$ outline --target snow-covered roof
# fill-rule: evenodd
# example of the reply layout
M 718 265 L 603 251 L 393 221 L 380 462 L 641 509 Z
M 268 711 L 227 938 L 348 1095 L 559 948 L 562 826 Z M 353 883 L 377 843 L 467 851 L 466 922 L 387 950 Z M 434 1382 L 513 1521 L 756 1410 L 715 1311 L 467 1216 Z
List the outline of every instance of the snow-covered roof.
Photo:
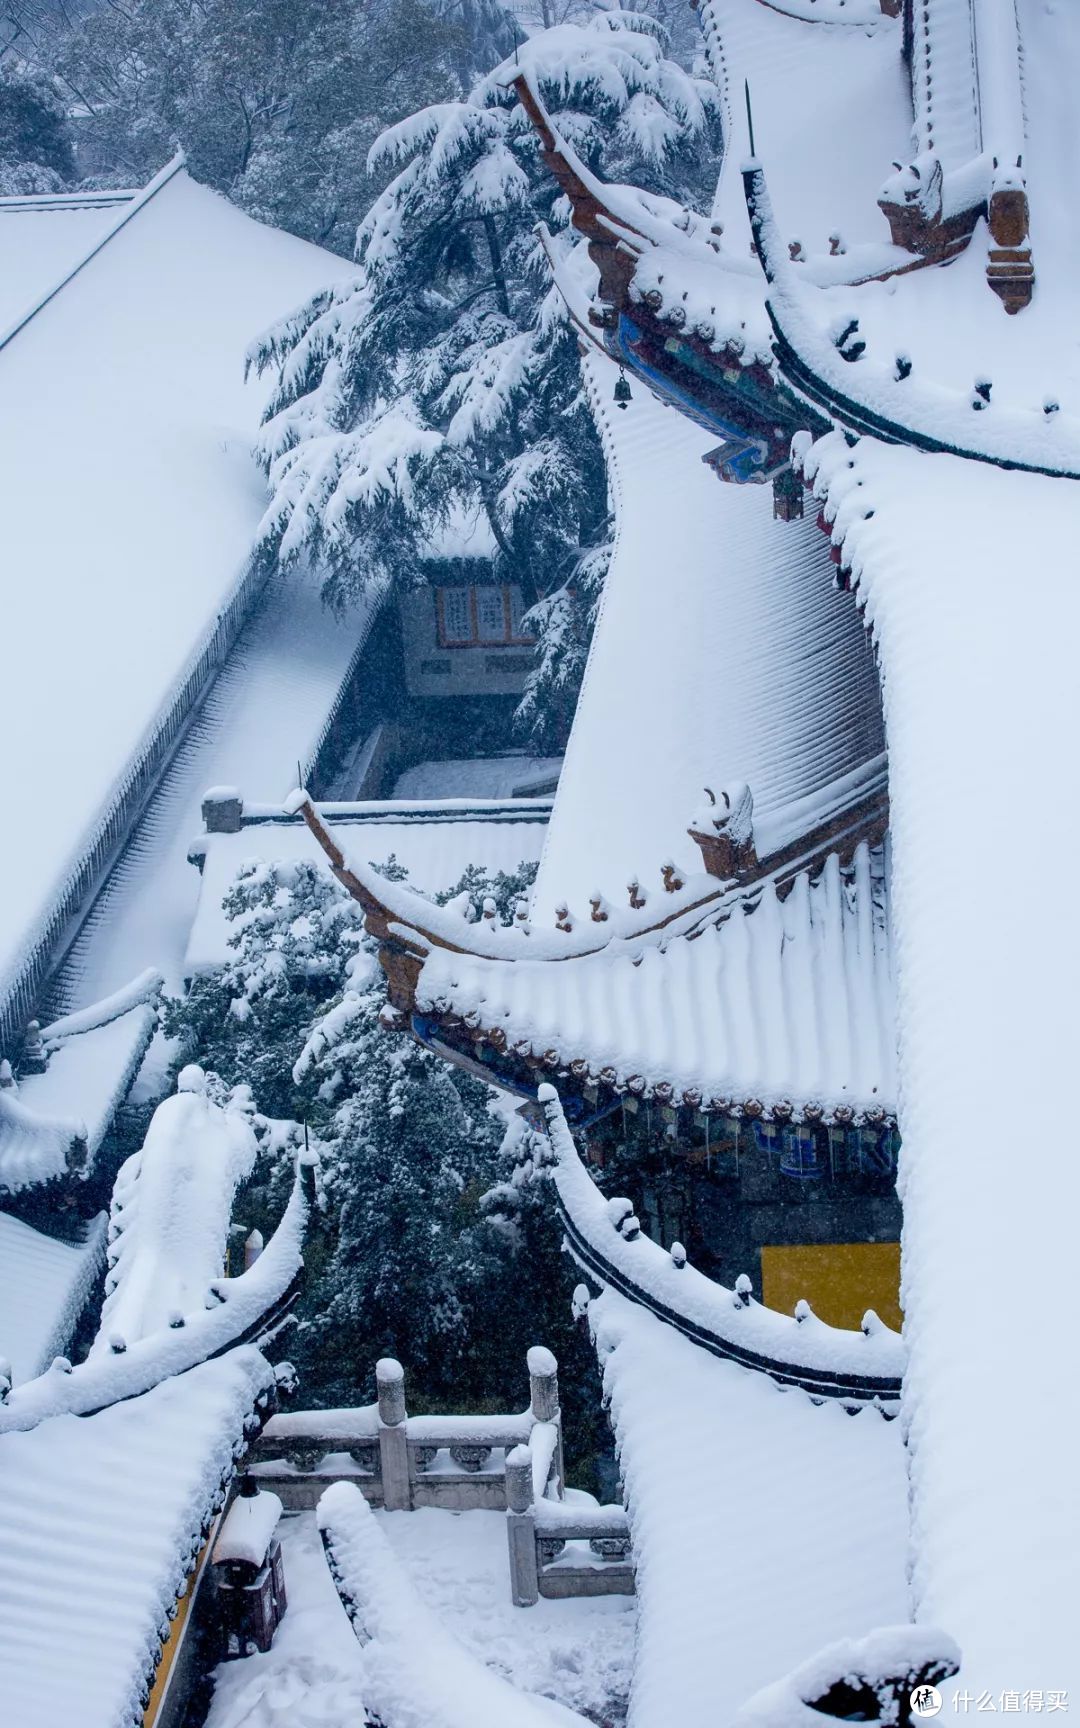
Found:
M 0 496 L 8 567 L 21 575 L 5 587 L 3 633 L 9 649 L 0 683 L 0 731 L 24 742 L 9 754 L 6 798 L 25 814 L 24 843 L 6 846 L 0 868 L 0 1001 L 46 929 L 50 915 L 146 741 L 243 576 L 266 496 L 250 450 L 269 383 L 244 379 L 244 351 L 258 330 L 349 268 L 341 259 L 249 219 L 173 164 L 116 215 L 123 217 L 103 246 L 92 233 L 82 268 L 57 264 L 64 282 L 0 349 Z M 34 211 L 24 225 L 71 221 L 77 216 Z
M 66 1413 L 0 1439 L 0 1469 L 4 1484 L 4 1540 L 0 1548 L 0 1665 L 9 1720 L 27 1728 L 138 1728 L 168 1622 L 232 1474 L 257 1402 L 273 1387 L 273 1371 L 258 1351 L 247 1346 L 86 1418 Z
M 47 1372 L 14 1388 L 0 1407 L 0 1435 L 28 1430 L 57 1415 L 87 1416 L 120 1401 L 133 1398 L 211 1358 L 220 1357 L 237 1345 L 270 1335 L 295 1296 L 302 1260 L 303 1241 L 314 1190 L 313 1171 L 305 1165 L 298 1170 L 288 1205 L 268 1244 L 252 1265 L 237 1277 L 215 1279 L 208 1292 L 205 1306 L 126 1346 L 120 1339 L 116 1351 L 96 1355 L 73 1367 L 67 1359 L 56 1358 Z
M 13 1217 L 0 1213 L 0 1356 L 9 1361 L 14 1385 L 40 1375 L 55 1357 L 66 1352 L 81 1313 L 98 1278 L 104 1259 L 106 1220 L 102 1213 L 84 1230 L 81 1240 L 57 1240 Z
M 982 1689 L 1080 1682 L 1073 1610 L 1080 1584 L 1080 1505 L 1074 1460 L 1080 1408 L 1076 1377 L 1073 1272 L 1080 1175 L 1068 1138 L 1052 1132 L 1048 1111 L 1074 1066 L 1080 939 L 1061 874 L 1080 849 L 1080 818 L 1072 791 L 1080 696 L 1074 665 L 1080 610 L 1072 550 L 1080 533 L 1080 486 L 977 464 L 830 434 L 806 460 L 880 648 L 890 755 L 901 1097 L 902 1294 L 909 1359 L 904 1396 L 913 1495 L 911 1545 L 916 1618 L 947 1630 L 964 1651 L 960 1683 Z M 1007 1294 L 1009 1281 L 1031 1274 L 1030 1296 Z
M 596 354 L 583 362 L 608 459 L 617 520 L 617 541 L 537 879 L 533 907 L 534 922 L 549 922 L 560 902 L 582 917 L 596 888 L 621 905 L 628 880 L 655 883 L 664 860 L 698 863 L 686 830 L 706 787 L 750 784 L 759 856 L 780 846 L 885 784 L 884 743 L 875 669 L 865 633 L 850 598 L 835 591 L 827 546 L 811 520 L 775 522 L 768 487 L 723 485 L 701 460 L 715 441 L 640 387 L 625 412 L 612 404 L 616 367 Z
M 47 1059 L 45 1072 L 22 1074 L 16 1085 L 0 1090 L 0 1187 L 12 1193 L 59 1177 L 72 1167 L 83 1168 L 94 1158 L 137 1071 L 156 1027 L 161 978 L 150 970 L 105 1000 L 43 1028 L 40 1036 Z
M 392 858 L 409 872 L 409 884 L 424 894 L 437 894 L 454 886 L 471 864 L 493 873 L 514 873 L 522 863 L 534 864 L 539 856 L 551 805 L 548 799 L 511 800 L 450 799 L 319 806 L 339 842 L 351 856 L 383 866 Z M 237 833 L 200 836 L 196 846 L 205 851 L 198 905 L 185 957 L 185 972 L 188 977 L 222 967 L 234 954 L 228 945 L 231 928 L 222 903 L 244 865 L 305 860 L 327 867 L 325 857 L 302 820 L 282 821 L 277 808 L 274 820 L 258 821 L 258 807 L 245 805 L 245 826 Z
M 69 275 L 115 226 L 138 195 L 137 191 L 102 192 L 0 197 L 0 344 L 22 317 Z
M 272 574 L 249 624 L 219 675 L 195 725 L 188 730 L 153 795 L 120 870 L 114 872 L 64 964 L 60 989 L 77 1002 L 112 989 L 141 965 L 159 966 L 171 991 L 182 988 L 185 945 L 198 901 L 200 880 L 188 861 L 188 846 L 199 825 L 201 800 L 215 779 L 285 794 L 296 774 L 296 760 L 314 764 L 378 609 L 379 595 L 334 612 L 321 602 L 319 573 L 304 566 Z
M 904 1365 L 902 1339 L 869 1310 L 858 1331 L 823 1323 L 802 1299 L 790 1317 L 758 1304 L 751 1296 L 742 1277 L 729 1288 L 701 1274 L 685 1259 L 643 1235 L 630 1201 L 623 1196 L 606 1199 L 594 1183 L 570 1135 L 556 1088 L 546 1084 L 537 1091 L 550 1143 L 552 1173 L 569 1251 L 591 1279 L 621 1292 L 711 1353 L 768 1375 L 779 1384 L 800 1387 L 814 1396 L 834 1397 L 850 1407 L 871 1405 L 894 1412 Z
M 812 255 L 806 264 L 788 261 L 793 219 L 785 191 L 792 159 L 815 154 L 771 140 L 768 128 L 756 123 L 756 144 L 772 207 L 769 304 L 778 335 L 780 365 L 814 403 L 840 422 L 902 441 L 971 452 L 993 462 L 1080 474 L 1080 354 L 1061 333 L 1070 327 L 1075 289 L 1075 242 L 1067 213 L 1080 159 L 1066 91 L 1080 71 L 1080 20 L 1074 8 L 1049 8 L 1003 0 L 937 0 L 913 9 L 914 162 L 898 171 L 881 190 L 882 206 L 923 211 L 930 228 L 946 232 L 962 207 L 968 218 L 951 243 L 967 248 L 948 271 L 917 267 L 920 252 L 934 256 L 933 240 L 913 238 L 904 273 L 886 279 L 828 278 Z M 853 186 L 872 128 L 848 129 L 849 102 L 845 100 L 844 125 L 833 130 L 849 154 L 849 165 L 836 170 L 836 185 Z M 767 12 L 759 6 L 718 8 L 705 1 L 715 34 L 726 41 L 745 12 Z M 784 102 L 795 82 L 781 63 L 754 83 L 756 122 L 759 89 Z M 665 247 L 668 297 L 678 296 L 680 262 L 671 245 Z M 834 265 L 853 265 L 852 250 Z M 1004 305 L 1024 316 L 1002 317 Z M 728 172 L 736 200 L 742 189 Z
M 408 1575 L 357 1486 L 339 1480 L 321 1496 L 317 1517 L 335 1584 L 364 1651 L 364 1698 L 373 1718 L 394 1728 L 396 1724 L 428 1728 L 586 1728 L 585 1718 L 548 1697 L 533 1697 L 519 1690 L 457 1640 Z
M 117 1176 L 111 1205 L 109 1267 L 99 1329 L 89 1357 L 107 1356 L 118 1338 L 130 1345 L 203 1308 L 208 1289 L 225 1265 L 233 1198 L 238 1184 L 250 1173 L 256 1154 L 250 1094 L 233 1094 L 224 1108 L 208 1095 L 206 1075 L 194 1064 L 181 1070 L 176 1093 L 162 1102 L 154 1113 L 142 1148 L 125 1162 Z
M 632 1531 L 639 1625 L 628 1719 L 638 1728 L 711 1728 L 730 1721 L 749 1695 L 835 1639 L 906 1619 L 904 1450 L 899 1427 L 868 1411 L 850 1417 L 832 1403 L 817 1408 L 801 1390 L 783 1391 L 761 1375 L 715 1358 L 610 1289 L 589 1305 L 589 1321 L 601 1360 Z
M 883 853 L 862 845 L 848 869 L 833 854 L 816 880 L 802 872 L 783 901 L 773 884 L 719 905 L 675 936 L 659 929 L 638 937 L 615 938 L 603 949 L 558 962 L 529 956 L 530 943 L 521 943 L 512 963 L 432 945 L 421 971 L 415 997 L 421 1012 L 458 1017 L 474 1030 L 494 1032 L 500 1044 L 591 1081 L 652 1096 L 709 1106 L 755 1100 L 767 1110 L 782 1103 L 800 1117 L 808 1104 L 829 1115 L 839 1107 L 847 1119 L 895 1113 L 894 1028 Z
M 748 257 L 750 236 L 740 181 L 741 164 L 750 153 L 744 88 L 749 83 L 757 151 L 777 167 L 776 200 L 785 238 L 801 240 L 808 253 L 828 253 L 830 233 L 839 231 L 848 243 L 887 240 L 875 199 L 893 158 L 910 154 L 913 113 L 910 82 L 901 59 L 902 31 L 900 19 L 867 18 L 865 6 L 848 5 L 843 19 L 830 4 L 827 17 L 812 16 L 810 5 L 788 8 L 805 16 L 785 16 L 781 8 L 755 0 L 702 0 L 701 17 L 710 64 L 725 101 L 725 153 L 713 216 L 724 225 L 724 249 L 739 259 Z

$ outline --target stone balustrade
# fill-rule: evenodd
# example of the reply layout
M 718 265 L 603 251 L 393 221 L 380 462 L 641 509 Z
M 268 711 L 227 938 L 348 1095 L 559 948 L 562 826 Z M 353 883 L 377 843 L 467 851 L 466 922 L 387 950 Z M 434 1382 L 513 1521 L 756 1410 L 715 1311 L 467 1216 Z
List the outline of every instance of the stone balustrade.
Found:
M 276 1492 L 287 1510 L 311 1510 L 330 1481 L 353 1480 L 372 1505 L 389 1510 L 409 1510 L 428 1506 L 457 1511 L 506 1508 L 505 1462 L 507 1454 L 519 1445 L 528 1445 L 538 1424 L 547 1431 L 543 1440 L 551 1454 L 550 1474 L 562 1492 L 562 1442 L 556 1361 L 550 1352 L 537 1346 L 529 1352 L 530 1407 L 520 1413 L 485 1415 L 410 1415 L 406 1407 L 404 1370 L 389 1357 L 376 1365 L 377 1402 L 370 1406 L 333 1410 L 291 1411 L 271 1418 L 257 1444 L 252 1467 L 260 1486 Z
M 516 1606 L 531 1606 L 542 1598 L 633 1593 L 635 1589 L 629 1524 L 623 1507 L 590 1504 L 584 1496 L 570 1501 L 547 1492 L 536 1495 L 535 1445 L 515 1447 L 506 1460 L 507 1528 L 512 1598 Z
M 331 1482 L 352 1481 L 372 1506 L 391 1511 L 431 1507 L 454 1511 L 497 1510 L 506 1512 L 513 1601 L 522 1606 L 550 1597 L 633 1592 L 627 1517 L 620 1506 L 599 1507 L 584 1493 L 565 1498 L 562 1431 L 556 1358 L 538 1345 L 528 1352 L 529 1407 L 520 1414 L 412 1416 L 407 1411 L 404 1369 L 390 1357 L 376 1364 L 377 1403 L 364 1407 L 279 1413 L 270 1419 L 254 1445 L 248 1473 L 259 1488 L 275 1493 L 287 1510 L 312 1510 Z

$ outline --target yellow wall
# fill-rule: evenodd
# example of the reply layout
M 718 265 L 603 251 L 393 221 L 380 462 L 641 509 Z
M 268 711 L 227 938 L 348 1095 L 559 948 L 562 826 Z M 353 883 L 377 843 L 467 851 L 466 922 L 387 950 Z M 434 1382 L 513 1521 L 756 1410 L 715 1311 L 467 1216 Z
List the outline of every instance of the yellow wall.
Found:
M 180 1648 L 188 1628 L 188 1621 L 195 1594 L 208 1560 L 221 1521 L 220 1516 L 214 1521 L 209 1537 L 200 1552 L 195 1567 L 179 1600 L 179 1607 L 160 1657 L 148 1703 L 143 1718 L 143 1728 L 155 1728 L 167 1693 Z
M 900 1250 L 898 1242 L 812 1245 L 772 1245 L 761 1248 L 763 1299 L 767 1306 L 790 1315 L 799 1299 L 806 1299 L 818 1317 L 830 1324 L 857 1329 L 866 1310 L 872 1307 L 886 1324 L 898 1330 L 902 1319 L 899 1303 Z

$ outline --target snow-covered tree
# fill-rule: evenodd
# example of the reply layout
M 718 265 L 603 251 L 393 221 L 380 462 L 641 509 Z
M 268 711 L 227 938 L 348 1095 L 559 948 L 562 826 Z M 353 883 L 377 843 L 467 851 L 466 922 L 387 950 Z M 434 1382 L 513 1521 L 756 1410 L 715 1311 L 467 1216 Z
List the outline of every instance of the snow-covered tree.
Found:
M 52 193 L 63 189 L 75 173 L 70 128 L 63 104 L 51 79 L 10 55 L 0 60 L 0 191 L 1 195 Z
M 356 903 L 312 863 L 252 867 L 242 873 L 228 900 L 236 956 L 222 973 L 196 981 L 187 999 L 171 1004 L 168 1029 L 181 1040 L 183 1059 L 196 1058 L 226 1085 L 250 1084 L 262 1115 L 256 1120 L 266 1150 L 257 1176 L 236 1208 L 245 1226 L 271 1227 L 291 1182 L 291 1149 L 306 1128 L 321 1157 L 322 1210 L 305 1252 L 307 1272 L 296 1332 L 288 1347 L 303 1375 L 305 1398 L 317 1403 L 355 1401 L 378 1356 L 393 1353 L 405 1363 L 419 1398 L 520 1400 L 524 1351 L 541 1337 L 573 1362 L 576 1347 L 569 1319 L 569 1278 L 549 1203 L 513 1155 L 520 1129 L 507 1138 L 504 1119 L 491 1111 L 492 1090 L 382 1024 L 385 987 Z M 477 903 L 491 893 L 507 912 L 527 883 L 532 868 L 491 878 L 472 870 L 446 893 L 468 892 Z M 592 1395 L 592 1365 L 579 1363 Z
M 509 33 L 506 14 L 491 0 L 243 0 L 130 0 L 130 4 L 98 7 L 79 19 L 54 49 L 53 61 L 79 111 L 80 158 L 99 180 L 141 184 L 182 146 L 194 174 L 258 217 L 348 254 L 367 197 L 365 163 L 371 142 L 385 125 L 426 101 L 458 93 L 462 65 L 471 76 L 478 55 L 503 53 Z
M 330 569 L 329 592 L 334 598 L 376 582 L 413 583 L 442 522 L 478 520 L 496 549 L 494 576 L 521 585 L 542 638 L 538 667 L 521 716 L 539 745 L 576 685 L 609 533 L 604 460 L 581 387 L 576 345 L 534 230 L 547 222 L 559 252 L 590 269 L 569 227 L 568 205 L 541 160 L 539 141 L 511 85 L 524 67 L 582 158 L 603 176 L 696 203 L 711 196 L 720 134 L 716 87 L 665 57 L 660 27 L 642 14 L 606 12 L 535 34 L 459 101 L 437 103 L 385 131 L 370 155 L 374 171 L 398 170 L 359 225 L 357 278 L 317 297 L 256 344 L 255 364 L 280 370 L 260 445 L 274 493 L 263 536 L 283 560 L 315 551 Z

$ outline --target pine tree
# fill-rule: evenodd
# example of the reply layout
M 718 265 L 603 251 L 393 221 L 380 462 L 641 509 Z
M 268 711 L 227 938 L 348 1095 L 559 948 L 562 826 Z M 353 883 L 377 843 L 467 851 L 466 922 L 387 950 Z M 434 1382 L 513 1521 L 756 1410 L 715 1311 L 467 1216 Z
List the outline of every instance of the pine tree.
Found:
M 258 1106 L 263 1153 L 258 1173 L 236 1207 L 245 1227 L 273 1228 L 291 1182 L 292 1150 L 305 1130 L 320 1154 L 322 1211 L 305 1248 L 305 1285 L 289 1350 L 302 1374 L 305 1401 L 317 1405 L 359 1401 L 377 1357 L 394 1354 L 406 1364 L 417 1401 L 515 1407 L 522 1397 L 522 1364 L 527 1347 L 542 1338 L 589 1387 L 583 1403 L 592 1404 L 594 1367 L 569 1323 L 572 1276 L 559 1249 L 559 1233 L 546 1193 L 528 1181 L 528 1143 L 518 1123 L 507 1136 L 505 1117 L 492 1111 L 493 1091 L 407 1038 L 384 1029 L 385 987 L 357 905 L 315 864 L 255 865 L 242 872 L 227 900 L 235 956 L 221 973 L 197 980 L 186 998 L 169 1005 L 167 1029 L 180 1040 L 181 1060 L 197 1059 L 223 1085 L 250 1084 Z M 490 878 L 472 869 L 440 899 L 466 892 L 477 904 L 491 894 L 505 916 L 528 884 L 533 866 Z
M 571 708 L 610 532 L 603 457 L 581 386 L 576 344 L 535 235 L 537 222 L 549 224 L 561 254 L 590 269 L 569 227 L 569 210 L 541 160 L 539 142 L 510 82 L 525 67 L 579 154 L 594 170 L 657 194 L 699 201 L 710 196 L 719 137 L 719 100 L 715 87 L 665 58 L 658 26 L 638 14 L 603 13 L 582 24 L 539 32 L 473 88 L 466 100 L 432 105 L 383 133 L 369 158 L 376 173 L 392 163 L 398 171 L 359 225 L 357 278 L 320 296 L 266 335 L 254 350 L 255 365 L 280 369 L 260 447 L 275 495 L 264 525 L 265 542 L 283 561 L 314 551 L 330 569 L 328 592 L 333 599 L 377 581 L 411 586 L 441 523 L 478 520 L 496 548 L 495 576 L 520 585 L 542 638 L 538 667 L 520 717 L 537 744 L 551 744 L 552 715 Z

